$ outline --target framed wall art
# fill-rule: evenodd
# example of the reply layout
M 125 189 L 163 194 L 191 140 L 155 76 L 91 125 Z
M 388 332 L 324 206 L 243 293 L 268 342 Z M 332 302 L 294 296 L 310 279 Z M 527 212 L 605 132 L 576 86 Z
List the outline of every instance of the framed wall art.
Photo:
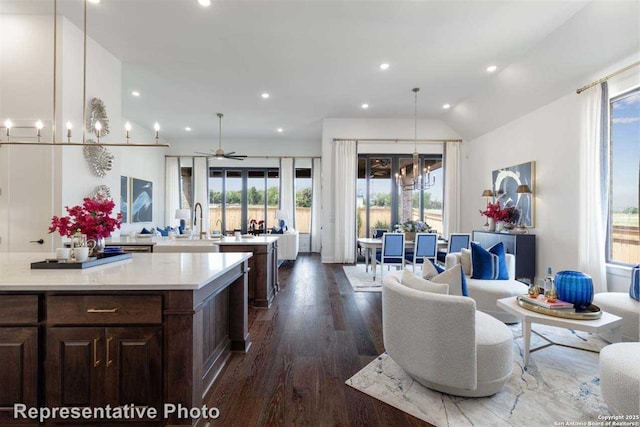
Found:
M 135 178 L 131 178 L 131 223 L 152 222 L 153 218 L 153 182 Z
M 513 206 L 519 209 L 522 217 L 522 224 L 526 227 L 534 227 L 535 223 L 535 161 L 525 163 L 492 171 L 492 188 L 496 200 L 503 207 Z M 527 185 L 531 192 L 529 193 L 518 192 L 518 186 Z

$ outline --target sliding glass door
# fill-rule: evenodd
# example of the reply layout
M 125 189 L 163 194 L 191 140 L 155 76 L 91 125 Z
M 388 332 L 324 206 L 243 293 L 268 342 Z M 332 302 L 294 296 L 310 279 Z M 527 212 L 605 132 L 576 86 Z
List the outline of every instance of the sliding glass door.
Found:
M 223 232 L 240 231 L 246 234 L 253 219 L 257 229 L 260 223 L 265 231 L 275 225 L 275 214 L 279 201 L 279 173 L 277 169 L 243 169 L 209 168 L 209 193 L 210 211 L 209 218 L 211 230 L 219 230 Z
M 424 221 L 438 231 L 442 232 L 443 180 L 442 155 L 423 155 L 419 157 L 420 167 L 416 174 L 421 175 L 422 183 L 417 189 L 412 184 L 414 176 L 412 155 L 361 154 L 358 159 L 357 202 L 356 224 L 358 237 L 370 237 L 373 229 L 382 229 L 393 230 L 395 225 L 408 219 Z

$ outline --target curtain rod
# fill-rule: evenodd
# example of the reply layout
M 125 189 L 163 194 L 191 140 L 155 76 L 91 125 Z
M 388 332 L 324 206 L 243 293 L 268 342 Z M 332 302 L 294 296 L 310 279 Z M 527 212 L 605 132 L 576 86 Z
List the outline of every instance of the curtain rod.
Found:
M 321 156 L 250 156 L 250 155 L 245 158 L 260 159 L 273 159 L 290 158 L 297 159 L 295 158 L 308 159 L 321 159 Z M 213 153 L 211 156 L 199 155 L 165 155 L 165 158 L 214 158 L 215 156 Z
M 576 90 L 576 93 L 579 94 L 588 89 L 592 87 L 602 83 L 608 80 L 613 77 L 625 72 L 634 67 L 640 65 L 640 60 L 633 63 L 602 78 L 586 85 Z
M 462 142 L 462 139 L 409 139 L 372 139 L 350 138 L 333 138 L 333 142 L 344 141 L 367 142 L 372 142 L 376 143 L 379 142 L 392 142 L 396 143 L 401 142 L 414 142 L 423 143 L 446 142 Z

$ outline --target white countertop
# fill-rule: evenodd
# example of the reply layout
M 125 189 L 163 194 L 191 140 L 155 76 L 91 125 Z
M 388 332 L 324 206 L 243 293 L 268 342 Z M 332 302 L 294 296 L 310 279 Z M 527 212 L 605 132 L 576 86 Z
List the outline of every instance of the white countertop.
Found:
M 131 259 L 85 269 L 71 270 L 31 270 L 30 263 L 54 257 L 53 254 L 41 253 L 0 253 L 0 291 L 74 291 L 97 290 L 105 291 L 116 290 L 190 290 L 199 289 L 252 256 L 250 253 L 135 253 Z
M 213 244 L 218 245 L 268 245 L 278 240 L 280 236 L 274 235 L 261 235 L 259 236 L 243 238 L 237 241 L 235 237 L 225 237 L 221 239 L 216 240 L 212 240 Z

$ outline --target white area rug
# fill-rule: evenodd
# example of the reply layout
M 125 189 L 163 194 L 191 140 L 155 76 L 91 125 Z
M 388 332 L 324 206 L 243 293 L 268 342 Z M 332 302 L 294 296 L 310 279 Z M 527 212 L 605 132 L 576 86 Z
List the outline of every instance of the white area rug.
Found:
M 598 366 L 598 354 L 559 346 L 552 346 L 530 354 L 528 366 L 523 370 L 521 325 L 511 325 L 515 337 L 513 374 L 503 390 L 495 395 L 487 398 L 468 398 L 451 396 L 428 389 L 412 380 L 385 352 L 347 381 L 346 384 L 407 413 L 436 426 L 542 426 L 571 425 L 566 422 L 580 422 L 599 421 L 598 416 L 611 415 L 600 394 Z M 599 350 L 607 344 L 597 336 L 582 332 L 534 324 L 532 329 L 554 341 L 578 347 Z M 532 348 L 547 344 L 544 340 L 532 333 Z
M 356 292 L 382 292 L 380 273 L 380 265 L 377 269 L 376 281 L 373 280 L 373 274 L 370 267 L 368 272 L 365 272 L 365 264 L 357 264 L 353 266 L 343 266 L 343 269 L 355 293 Z M 388 274 L 391 272 L 386 272 L 384 273 Z

